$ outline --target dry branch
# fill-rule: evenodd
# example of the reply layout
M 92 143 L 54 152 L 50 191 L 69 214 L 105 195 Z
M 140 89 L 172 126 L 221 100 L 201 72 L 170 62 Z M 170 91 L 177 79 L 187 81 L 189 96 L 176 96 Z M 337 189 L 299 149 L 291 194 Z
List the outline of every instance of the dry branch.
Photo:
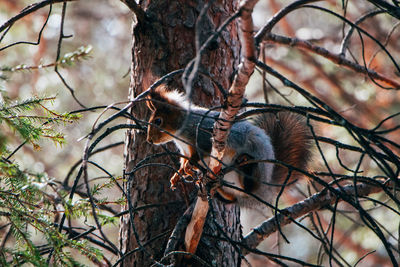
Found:
M 307 4 L 320 1 L 321 0 L 298 0 L 281 9 L 281 10 L 272 17 L 270 19 L 257 33 L 254 38 L 255 38 L 256 44 L 262 43 L 261 42 L 265 35 L 270 33 L 273 27 L 284 17 L 291 12 L 297 9 L 306 4 Z
M 194 207 L 194 203 L 190 205 L 183 215 L 181 216 L 169 238 L 168 241 L 166 248 L 164 252 L 164 256 L 178 249 L 178 243 L 181 238 L 181 236 L 188 224 L 191 218 L 193 211 Z
M 341 55 L 335 54 L 324 48 L 313 44 L 310 42 L 305 40 L 301 40 L 297 38 L 291 38 L 270 33 L 265 36 L 264 40 L 269 42 L 281 44 L 290 46 L 295 47 L 299 49 L 317 54 L 325 58 L 330 60 L 336 64 L 347 68 L 354 71 L 367 75 L 373 79 L 381 81 L 396 89 L 400 89 L 400 83 L 393 80 L 385 76 L 363 66 L 353 62 L 347 59 Z
M 249 0 L 245 1 L 241 1 L 239 8 L 241 13 L 239 23 L 241 31 L 241 41 L 243 54 L 238 72 L 235 77 L 232 85 L 229 90 L 225 107 L 221 112 L 219 118 L 214 124 L 213 137 L 213 144 L 211 154 L 211 159 L 209 165 L 211 172 L 207 175 L 215 180 L 215 175 L 221 170 L 221 160 L 224 154 L 226 141 L 229 134 L 232 123 L 241 105 L 244 92 L 249 79 L 254 70 L 255 65 L 254 61 L 256 58 L 256 51 L 254 43 L 252 13 L 257 0 Z M 204 197 L 198 196 L 191 220 L 186 231 L 185 240 L 185 246 L 187 251 L 194 254 L 200 239 L 203 229 L 204 224 L 209 207 L 207 201 Z
M 316 211 L 333 204 L 337 201 L 343 200 L 337 197 L 341 194 L 352 196 L 360 197 L 381 191 L 382 187 L 364 184 L 360 184 L 355 187 L 352 185 L 345 186 L 340 189 L 332 189 L 338 191 L 338 195 L 327 189 L 315 194 L 308 198 L 290 207 L 281 210 L 281 212 L 276 216 L 270 218 L 256 227 L 248 234 L 244 237 L 243 241 L 246 247 L 254 249 L 264 240 L 270 235 L 278 230 L 278 228 L 289 224 L 294 220 L 311 212 Z M 247 250 L 245 254 L 250 253 Z
M 4 23 L 0 27 L 0 32 L 2 32 L 13 24 L 20 19 L 32 13 L 45 6 L 56 3 L 61 3 L 66 2 L 77 1 L 75 0 L 46 0 L 44 1 L 32 4 L 24 8 L 21 12 Z
M 251 16 L 253 8 L 257 1 L 253 1 L 242 2 L 241 9 L 240 26 L 242 35 L 241 38 L 243 53 L 244 54 L 240 63 L 238 72 L 228 93 L 226 104 L 226 108 L 221 111 L 219 118 L 214 125 L 213 136 L 213 144 L 210 163 L 210 169 L 215 173 L 219 173 L 221 166 L 220 161 L 223 156 L 226 142 L 234 119 L 241 106 L 245 88 L 253 71 L 255 66 L 254 61 L 256 58 L 256 50 L 254 45 L 253 28 L 253 24 Z

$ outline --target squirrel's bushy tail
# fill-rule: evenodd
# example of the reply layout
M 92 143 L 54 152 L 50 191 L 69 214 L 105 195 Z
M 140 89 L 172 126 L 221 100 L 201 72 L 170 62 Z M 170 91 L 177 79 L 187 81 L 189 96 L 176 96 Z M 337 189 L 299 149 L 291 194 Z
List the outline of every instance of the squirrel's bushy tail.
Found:
M 304 117 L 292 112 L 279 112 L 277 113 L 266 113 L 257 117 L 255 124 L 259 127 L 265 130 L 270 137 L 273 146 L 276 159 L 294 167 L 305 170 L 308 162 L 311 156 L 312 135 Z M 276 163 L 275 165 L 271 182 L 282 184 L 286 179 L 289 169 Z M 298 179 L 301 174 L 297 172 L 292 172 L 290 180 Z

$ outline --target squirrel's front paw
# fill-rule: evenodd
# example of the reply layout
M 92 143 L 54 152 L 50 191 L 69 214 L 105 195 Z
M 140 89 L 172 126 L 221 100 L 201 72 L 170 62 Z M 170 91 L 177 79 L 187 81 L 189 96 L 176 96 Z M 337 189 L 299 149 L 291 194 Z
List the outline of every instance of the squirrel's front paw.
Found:
M 191 169 L 190 168 L 186 168 L 184 171 L 184 175 L 186 179 L 187 178 L 192 177 L 193 180 L 197 175 L 197 173 Z
M 170 188 L 173 190 L 175 190 L 177 185 L 180 180 L 180 173 L 176 172 L 178 173 L 176 173 L 172 176 L 170 180 L 170 185 L 171 183 Z
M 187 169 L 180 169 L 171 177 L 170 181 L 171 185 L 170 188 L 173 190 L 175 190 L 178 183 L 181 180 L 182 176 L 185 180 L 189 181 L 193 181 L 197 179 L 195 178 L 198 177 L 197 172 L 190 168 L 185 168 Z M 198 183 L 198 181 L 195 182 Z

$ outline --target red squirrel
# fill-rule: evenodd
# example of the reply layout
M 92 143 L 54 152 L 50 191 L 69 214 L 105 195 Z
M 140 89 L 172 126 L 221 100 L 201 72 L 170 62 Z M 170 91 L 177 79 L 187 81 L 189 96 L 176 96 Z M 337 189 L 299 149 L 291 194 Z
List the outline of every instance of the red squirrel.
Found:
M 274 164 L 266 161 L 275 159 L 300 169 L 305 169 L 310 156 L 311 138 L 309 129 L 305 122 L 304 118 L 297 114 L 290 112 L 260 114 L 252 123 L 247 120 L 238 121 L 233 124 L 228 138 L 224 155 L 222 160 L 225 170 L 223 179 L 225 183 L 240 187 L 241 191 L 224 185 L 216 190 L 224 200 L 231 202 L 248 198 L 246 193 L 252 193 L 267 201 L 273 200 L 268 196 L 277 191 L 287 178 L 288 169 L 278 164 Z M 162 86 L 150 91 L 146 104 L 152 112 L 149 121 L 147 136 L 147 141 L 154 144 L 161 144 L 173 141 L 183 156 L 180 161 L 180 168 L 171 178 L 171 187 L 175 188 L 181 176 L 193 176 L 198 169 L 193 167 L 198 163 L 208 163 L 212 144 L 212 134 L 214 122 L 219 117 L 219 112 L 193 105 L 184 96 L 176 90 L 170 90 L 166 87 Z M 293 171 L 289 180 L 299 178 L 299 173 Z

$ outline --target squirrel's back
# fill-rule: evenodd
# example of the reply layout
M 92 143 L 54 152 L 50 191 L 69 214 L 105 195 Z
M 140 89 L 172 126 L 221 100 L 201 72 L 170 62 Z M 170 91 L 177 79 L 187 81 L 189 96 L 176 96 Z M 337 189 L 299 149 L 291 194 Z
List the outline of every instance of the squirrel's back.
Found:
M 279 112 L 277 113 L 266 113 L 257 117 L 255 120 L 254 124 L 264 130 L 269 136 L 274 149 L 275 157 L 277 160 L 300 169 L 304 170 L 309 162 L 311 155 L 312 136 L 311 135 L 310 129 L 304 117 L 292 112 Z M 281 184 L 285 181 L 288 173 L 288 168 L 279 164 L 275 164 L 271 182 Z M 300 174 L 297 172 L 292 172 L 291 175 L 290 180 L 299 178 Z

